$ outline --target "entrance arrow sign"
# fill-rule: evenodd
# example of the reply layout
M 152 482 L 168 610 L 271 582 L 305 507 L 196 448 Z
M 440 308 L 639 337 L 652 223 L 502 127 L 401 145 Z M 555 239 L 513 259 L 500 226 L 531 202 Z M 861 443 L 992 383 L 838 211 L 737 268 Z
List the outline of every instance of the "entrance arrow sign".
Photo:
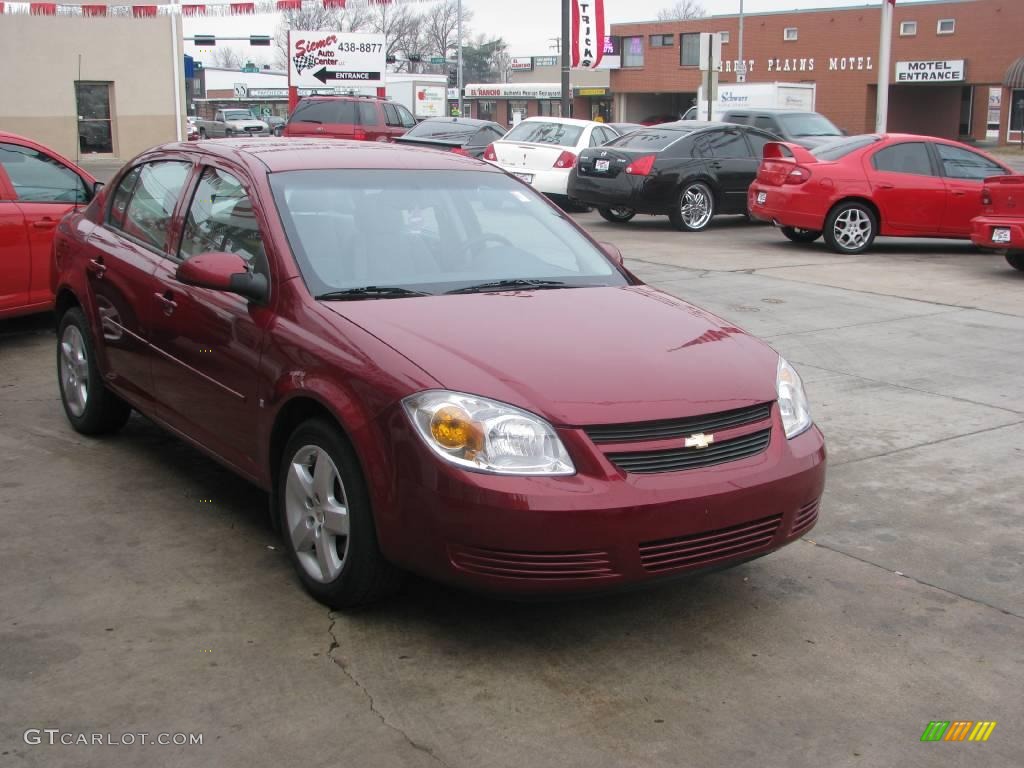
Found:
M 313 75 L 316 79 L 325 84 L 330 80 L 357 81 L 377 82 L 381 80 L 381 72 L 364 71 L 330 70 L 323 66 L 320 70 L 316 71 Z

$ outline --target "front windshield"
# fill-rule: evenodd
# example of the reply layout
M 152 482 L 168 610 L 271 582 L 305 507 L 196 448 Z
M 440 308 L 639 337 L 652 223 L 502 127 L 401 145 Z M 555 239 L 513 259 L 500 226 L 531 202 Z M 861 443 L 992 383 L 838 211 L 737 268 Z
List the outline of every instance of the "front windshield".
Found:
M 583 128 L 572 124 L 542 121 L 524 121 L 512 129 L 505 137 L 504 141 L 511 141 L 529 143 L 548 144 L 560 146 L 573 147 L 579 143 Z
M 826 118 L 818 113 L 802 113 L 800 114 L 785 114 L 779 115 L 779 119 L 790 135 L 797 137 L 822 136 L 842 136 L 841 131 Z
M 433 294 L 468 288 L 488 281 L 519 280 L 555 281 L 572 287 L 625 285 L 625 277 L 563 215 L 517 181 L 500 173 L 474 171 L 314 170 L 271 174 L 271 186 L 290 244 L 310 293 L 316 296 L 370 286 L 403 288 Z
M 226 120 L 245 120 L 252 119 L 252 115 L 248 112 L 243 110 L 232 110 L 224 112 Z

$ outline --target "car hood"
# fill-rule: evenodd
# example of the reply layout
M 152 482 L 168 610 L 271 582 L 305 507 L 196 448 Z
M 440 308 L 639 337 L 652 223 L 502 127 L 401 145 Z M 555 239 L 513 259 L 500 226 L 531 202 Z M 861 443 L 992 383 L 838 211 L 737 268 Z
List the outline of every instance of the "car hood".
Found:
M 573 425 L 622 423 L 705 414 L 774 400 L 778 356 L 771 348 L 733 325 L 683 301 L 645 286 L 511 292 L 329 303 L 330 308 L 370 332 L 429 373 L 446 388 L 497 399 L 540 414 L 556 424 Z

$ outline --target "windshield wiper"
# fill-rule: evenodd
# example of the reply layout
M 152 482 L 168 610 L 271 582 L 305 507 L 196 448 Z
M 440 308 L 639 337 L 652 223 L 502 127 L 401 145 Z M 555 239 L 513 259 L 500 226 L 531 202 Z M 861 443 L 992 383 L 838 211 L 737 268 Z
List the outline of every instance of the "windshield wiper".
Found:
M 521 288 L 542 289 L 579 287 L 559 281 L 536 279 L 507 279 L 482 283 L 448 291 L 447 294 L 459 294 L 483 292 L 512 290 Z
M 363 287 L 329 292 L 315 296 L 315 300 L 349 300 L 385 298 L 398 298 L 414 296 L 428 296 L 432 294 L 396 286 L 367 286 Z

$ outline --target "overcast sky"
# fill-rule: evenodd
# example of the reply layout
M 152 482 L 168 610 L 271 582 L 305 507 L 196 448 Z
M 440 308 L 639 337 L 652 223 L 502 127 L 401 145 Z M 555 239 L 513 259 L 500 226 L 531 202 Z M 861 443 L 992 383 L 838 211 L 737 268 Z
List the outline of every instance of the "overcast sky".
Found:
M 464 0 L 464 7 L 472 10 L 474 16 L 470 31 L 474 34 L 484 33 L 490 36 L 502 36 L 510 44 L 510 54 L 517 56 L 547 55 L 553 53 L 550 39 L 560 35 L 559 0 L 514 0 L 507 2 L 492 0 Z M 272 34 L 277 24 L 276 16 L 255 16 L 253 17 L 189 18 L 185 20 L 186 35 L 201 33 L 224 35 Z M 605 0 L 606 23 L 652 20 L 660 10 L 672 4 L 672 0 Z M 843 6 L 880 6 L 880 0 L 744 0 L 745 13 Z M 702 0 L 708 15 L 738 13 L 740 0 Z M 268 56 L 267 49 L 257 48 L 253 51 Z M 186 52 L 194 53 L 194 46 L 186 45 Z

